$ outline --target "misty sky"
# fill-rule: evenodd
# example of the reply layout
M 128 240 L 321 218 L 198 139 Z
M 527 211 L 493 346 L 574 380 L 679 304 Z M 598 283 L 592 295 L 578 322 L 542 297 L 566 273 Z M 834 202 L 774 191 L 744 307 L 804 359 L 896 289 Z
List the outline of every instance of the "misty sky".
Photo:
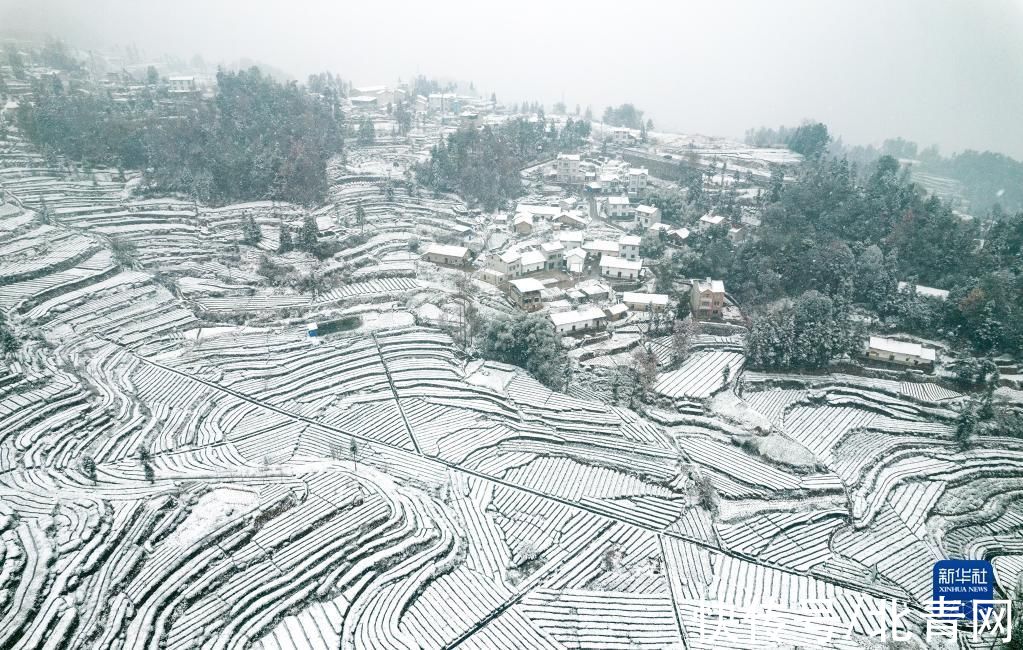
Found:
M 443 1 L 333 2 L 250 0 L 244 2 L 112 0 L 0 0 L 0 30 L 20 29 L 52 33 L 84 48 L 133 43 L 148 55 L 168 53 L 188 58 L 198 53 L 208 61 L 235 61 L 243 57 L 264 61 L 303 79 L 311 72 L 329 69 L 359 85 L 386 83 L 418 73 L 467 81 L 507 102 L 538 100 L 549 106 L 563 97 L 569 107 L 591 105 L 598 116 L 605 105 L 631 101 L 653 118 L 659 129 L 740 137 L 747 127 L 791 125 L 810 117 L 822 120 L 848 144 L 879 143 L 887 137 L 902 136 L 925 145 L 937 142 L 944 153 L 970 148 L 996 150 L 1023 159 L 1023 0 L 858 0 L 838 1 L 818 0 L 625 2 Z

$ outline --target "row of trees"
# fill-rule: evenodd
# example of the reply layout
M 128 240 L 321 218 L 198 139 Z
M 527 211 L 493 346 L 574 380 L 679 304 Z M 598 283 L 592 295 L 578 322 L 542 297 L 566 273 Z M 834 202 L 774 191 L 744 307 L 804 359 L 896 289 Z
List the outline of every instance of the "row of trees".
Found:
M 764 127 L 746 130 L 745 139 L 746 143 L 757 147 L 784 146 L 808 158 L 818 158 L 826 153 L 831 139 L 827 126 L 819 122 L 808 121 L 795 128 L 782 126 L 776 130 Z
M 606 107 L 602 117 L 602 120 L 605 124 L 618 127 L 625 127 L 633 129 L 653 129 L 653 124 L 652 120 L 643 121 L 643 111 L 639 110 L 631 103 L 624 103 L 617 107 Z
M 309 205 L 322 201 L 327 192 L 326 163 L 330 157 L 341 152 L 343 144 L 343 122 L 338 93 L 316 96 L 294 83 L 280 84 L 254 68 L 246 71 L 217 73 L 218 91 L 213 101 L 178 102 L 168 107 L 164 105 L 126 107 L 101 94 L 71 93 L 39 86 L 32 100 L 20 103 L 17 120 L 27 136 L 37 144 L 91 166 L 105 165 L 145 170 L 146 185 L 151 191 L 183 193 L 201 202 L 223 203 L 241 200 L 274 199 Z
M 858 353 L 865 333 L 861 325 L 848 319 L 848 306 L 816 291 L 808 291 L 792 301 L 763 312 L 753 319 L 746 341 L 747 363 L 752 367 L 792 370 L 797 369 L 815 369 L 825 367 L 834 358 Z
M 18 340 L 6 322 L 2 313 L 0 313 L 0 353 L 6 354 L 17 350 L 20 344 Z
M 960 183 L 959 191 L 973 214 L 982 215 L 996 208 L 1008 212 L 1023 210 L 1023 162 L 997 152 L 969 150 L 943 157 L 934 145 L 922 149 L 914 142 L 899 138 L 886 139 L 881 145 L 849 146 L 838 140 L 832 141 L 824 124 L 808 122 L 796 128 L 785 127 L 749 129 L 746 133 L 745 142 L 754 146 L 785 146 L 808 157 L 819 157 L 826 153 L 845 158 L 866 169 L 885 156 L 911 161 L 913 170 L 950 178 Z

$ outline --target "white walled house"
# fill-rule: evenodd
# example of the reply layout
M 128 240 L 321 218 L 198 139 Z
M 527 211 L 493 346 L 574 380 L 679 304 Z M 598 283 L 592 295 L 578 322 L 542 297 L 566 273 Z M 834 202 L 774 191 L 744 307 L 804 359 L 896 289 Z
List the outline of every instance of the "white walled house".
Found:
M 558 154 L 555 165 L 556 175 L 556 182 L 563 184 L 577 184 L 582 183 L 584 178 L 581 168 L 581 157 L 577 154 Z
M 520 260 L 520 274 L 526 275 L 544 270 L 546 265 L 547 260 L 544 254 L 540 251 L 529 251 L 522 254 Z
M 924 347 L 916 343 L 905 342 L 876 336 L 870 336 L 865 353 L 868 358 L 881 361 L 914 367 L 918 366 L 927 367 L 933 366 L 936 359 L 936 353 L 934 349 Z
M 618 256 L 620 249 L 618 242 L 607 240 L 593 240 L 583 244 L 582 249 L 595 258 L 605 255 Z
M 549 314 L 549 316 L 558 334 L 569 334 L 597 329 L 603 325 L 606 320 L 606 316 L 603 310 L 593 306 L 575 310 Z
M 610 255 L 603 255 L 600 262 L 601 275 L 616 280 L 634 280 L 638 279 L 642 268 L 642 262 L 638 260 L 634 261 Z
M 430 243 L 425 247 L 421 256 L 424 260 L 440 264 L 459 266 L 463 266 L 469 261 L 469 249 L 464 247 Z
M 531 234 L 533 229 L 533 218 L 531 214 L 525 213 L 519 213 L 514 218 L 512 227 L 515 232 L 519 234 Z
M 510 279 L 509 286 L 509 292 L 513 302 L 520 308 L 528 312 L 536 311 L 542 308 L 541 293 L 544 287 L 540 281 L 532 278 Z
M 581 273 L 584 271 L 585 261 L 588 253 L 581 248 L 577 247 L 570 250 L 565 253 L 566 268 L 571 273 Z
M 541 244 L 541 251 L 546 259 L 546 268 L 549 270 L 554 270 L 562 268 L 564 264 L 565 245 L 558 241 L 553 242 L 545 242 Z
M 628 220 L 633 218 L 634 214 L 634 209 L 631 204 L 629 198 L 624 196 L 612 196 L 607 198 L 607 213 L 610 219 L 615 220 Z
M 666 310 L 669 300 L 669 296 L 665 294 L 634 292 L 624 292 L 622 300 L 625 305 L 631 310 L 641 312 L 660 312 Z
M 623 235 L 619 240 L 619 256 L 629 260 L 635 260 L 639 259 L 639 251 L 641 240 L 640 236 L 632 235 Z
M 507 277 L 515 277 L 521 274 L 521 254 L 513 250 L 504 252 L 493 258 L 491 266 L 496 270 L 502 273 Z
M 725 222 L 725 218 L 720 215 L 714 215 L 708 214 L 701 217 L 699 221 L 698 226 L 701 231 L 709 229 L 716 226 L 719 226 Z
M 616 127 L 611 129 L 609 136 L 611 142 L 617 145 L 631 145 L 635 139 L 631 130 L 625 127 Z
M 644 205 L 639 205 L 635 207 L 636 219 L 640 227 L 647 229 L 661 222 L 661 213 L 658 207 Z
M 194 76 L 172 76 L 168 78 L 168 93 L 183 94 L 196 92 L 199 90 Z
M 723 281 L 708 278 L 704 280 L 693 280 L 690 295 L 692 312 L 699 318 L 721 318 L 725 297 L 725 289 Z
M 649 171 L 645 168 L 630 168 L 628 174 L 627 187 L 627 191 L 630 196 L 640 196 L 644 194 L 647 188 L 649 176 Z

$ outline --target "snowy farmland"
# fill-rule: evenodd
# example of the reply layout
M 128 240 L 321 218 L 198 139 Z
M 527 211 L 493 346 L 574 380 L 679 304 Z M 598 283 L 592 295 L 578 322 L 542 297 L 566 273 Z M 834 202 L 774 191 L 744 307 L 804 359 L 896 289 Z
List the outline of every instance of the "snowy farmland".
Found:
M 0 157 L 0 185 L 11 199 L 0 211 L 0 307 L 25 344 L 0 364 L 0 648 L 256 648 L 270 650 L 317 648 L 729 648 L 701 635 L 697 602 L 794 608 L 812 597 L 836 602 L 835 630 L 852 632 L 828 642 L 805 631 L 808 614 L 794 614 L 781 646 L 864 648 L 878 620 L 857 610 L 895 597 L 910 604 L 909 632 L 920 636 L 933 561 L 950 557 L 995 558 L 1000 584 L 1011 585 L 1023 570 L 1023 447 L 1018 439 L 989 439 L 964 452 L 952 441 L 957 393 L 936 385 L 836 376 L 809 378 L 746 372 L 736 340 L 711 337 L 678 368 L 660 373 L 653 387 L 659 407 L 635 410 L 602 402 L 584 389 L 554 392 L 517 368 L 465 358 L 448 331 L 417 323 L 412 312 L 454 290 L 448 275 L 398 257 L 412 236 L 440 239 L 456 229 L 457 199 L 398 194 L 389 204 L 367 174 L 412 157 L 399 145 L 354 152 L 354 170 L 331 164 L 331 203 L 315 213 L 347 236 L 357 203 L 365 209 L 367 233 L 329 262 L 354 271 L 343 284 L 316 293 L 259 286 L 254 251 L 234 252 L 241 217 L 253 215 L 265 230 L 264 252 L 275 249 L 278 224 L 302 219 L 301 207 L 254 203 L 214 209 L 173 200 L 132 201 L 113 180 L 86 187 L 46 163 L 15 136 Z M 356 316 L 360 324 L 309 342 L 304 323 Z M 130 265 L 115 260 L 111 238 L 132 241 L 136 254 Z M 749 638 L 753 619 L 730 619 L 724 632 Z M 499 295 L 483 294 L 479 300 L 493 310 L 512 309 Z M 35 218 L 44 196 L 53 216 L 47 225 Z

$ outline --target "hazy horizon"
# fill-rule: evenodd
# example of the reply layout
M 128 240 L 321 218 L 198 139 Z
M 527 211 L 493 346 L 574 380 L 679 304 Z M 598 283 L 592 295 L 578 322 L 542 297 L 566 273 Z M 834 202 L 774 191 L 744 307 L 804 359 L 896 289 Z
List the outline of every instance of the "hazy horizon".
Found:
M 991 150 L 1023 159 L 1023 129 L 1017 127 L 1023 111 L 1023 0 L 1002 0 L 975 4 L 941 1 L 823 3 L 803 0 L 763 3 L 750 1 L 669 6 L 635 3 L 626 6 L 603 2 L 549 6 L 531 0 L 483 7 L 463 0 L 428 5 L 405 3 L 340 5 L 312 2 L 275 3 L 259 0 L 239 5 L 188 0 L 156 6 L 124 0 L 98 0 L 93 2 L 0 0 L 1 29 L 53 35 L 85 50 L 134 45 L 147 56 L 203 57 L 207 62 L 229 62 L 247 58 L 279 68 L 304 81 L 308 74 L 329 69 L 358 85 L 388 83 L 417 74 L 474 83 L 481 93 L 495 92 L 503 102 L 540 101 L 549 108 L 562 98 L 569 108 L 591 106 L 598 118 L 604 106 L 632 102 L 663 130 L 738 138 L 749 128 L 797 124 L 807 117 L 822 121 L 847 144 L 878 144 L 886 138 L 903 137 L 924 146 L 936 143 L 945 154 L 966 149 Z

